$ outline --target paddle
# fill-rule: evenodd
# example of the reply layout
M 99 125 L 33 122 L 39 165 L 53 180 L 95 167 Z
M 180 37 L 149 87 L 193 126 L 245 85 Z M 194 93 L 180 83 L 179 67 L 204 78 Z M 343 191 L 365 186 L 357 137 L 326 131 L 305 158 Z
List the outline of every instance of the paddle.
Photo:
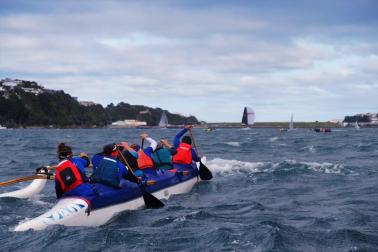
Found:
M 8 180 L 9 181 L 0 182 L 0 186 L 6 186 L 11 185 L 16 183 L 28 181 L 36 179 L 48 179 L 53 180 L 55 176 L 51 175 L 35 174 L 36 175 L 27 176 L 14 179 Z
M 200 160 L 199 175 L 202 181 L 203 180 L 211 180 L 213 176 L 210 170 L 203 164 L 201 158 Z M 199 150 L 196 145 L 194 136 L 191 129 L 189 129 L 189 131 L 191 138 L 192 138 L 194 147 L 196 152 L 199 157 L 200 155 Z
M 145 138 L 142 138 L 141 147 L 140 147 L 143 151 L 144 139 Z
M 140 186 L 145 204 L 147 208 L 160 208 L 164 206 L 164 203 L 162 202 L 154 196 L 146 191 L 145 192 L 145 187 L 142 182 L 140 185 Z M 121 157 L 125 164 L 129 167 L 131 168 L 127 169 L 133 174 L 131 167 L 121 151 L 119 151 Z M 146 183 L 147 185 L 151 185 L 156 183 L 156 181 L 147 181 Z M 148 183 L 150 182 L 155 182 L 153 183 Z M 143 141 L 142 144 L 143 146 Z
M 54 175 L 50 173 L 49 172 L 49 166 L 47 167 L 42 166 L 36 169 L 36 173 L 34 175 L 22 177 L 17 178 L 2 182 L 0 182 L 0 186 L 6 186 L 11 185 L 16 183 L 28 181 L 36 179 L 49 179 L 53 180 L 54 179 Z

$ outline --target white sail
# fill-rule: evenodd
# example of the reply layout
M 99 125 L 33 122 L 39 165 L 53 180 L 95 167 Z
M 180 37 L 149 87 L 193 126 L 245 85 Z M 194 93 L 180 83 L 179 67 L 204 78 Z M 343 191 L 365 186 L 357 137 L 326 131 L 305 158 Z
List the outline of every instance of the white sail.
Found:
M 249 107 L 245 107 L 243 112 L 242 123 L 243 124 L 248 125 L 246 126 L 253 125 L 254 123 L 255 117 L 255 113 L 253 109 Z
M 356 129 L 360 129 L 360 127 L 357 121 L 355 123 L 355 127 Z
M 289 130 L 293 130 L 294 129 L 293 124 L 293 114 L 291 114 L 291 120 L 289 124 Z
M 160 128 L 164 128 L 168 126 L 168 120 L 165 112 L 164 110 L 158 125 Z

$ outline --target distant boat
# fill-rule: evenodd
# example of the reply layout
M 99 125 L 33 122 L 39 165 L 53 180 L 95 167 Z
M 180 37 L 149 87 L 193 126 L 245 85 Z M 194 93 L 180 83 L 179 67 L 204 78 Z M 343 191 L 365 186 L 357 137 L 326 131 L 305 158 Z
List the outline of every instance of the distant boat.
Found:
M 209 133 L 215 131 L 215 128 L 211 127 L 208 127 L 204 130 Z
M 7 128 L 1 125 L 0 126 L 0 130 L 3 129 L 7 129 Z
M 355 129 L 360 129 L 360 127 L 357 121 L 355 123 L 355 127 L 354 125 Z
M 289 127 L 287 128 L 282 128 L 281 127 L 280 132 L 286 132 L 290 131 L 294 129 L 293 124 L 293 114 L 291 114 L 291 121 L 289 123 Z
M 293 114 L 291 114 L 291 120 L 289 124 L 289 130 L 293 130 L 294 129 L 293 124 Z
M 168 120 L 165 112 L 164 110 L 163 113 L 159 122 L 158 127 L 161 128 L 167 128 L 168 124 Z
M 329 128 L 315 128 L 314 131 L 317 132 L 326 133 L 331 132 L 331 129 Z
M 255 113 L 253 109 L 249 107 L 245 107 L 243 113 L 242 120 L 242 124 L 248 127 L 254 124 L 255 117 Z

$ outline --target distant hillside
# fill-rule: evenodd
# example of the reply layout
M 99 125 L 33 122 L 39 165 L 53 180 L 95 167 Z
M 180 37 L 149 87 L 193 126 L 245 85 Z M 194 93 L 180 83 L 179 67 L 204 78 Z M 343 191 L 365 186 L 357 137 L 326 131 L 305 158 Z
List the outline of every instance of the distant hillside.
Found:
M 108 125 L 117 120 L 134 119 L 146 121 L 148 126 L 153 126 L 157 125 L 162 114 L 163 110 L 159 108 L 154 108 L 138 105 L 132 105 L 122 102 L 116 105 L 111 103 L 105 108 L 98 104 L 91 102 L 81 102 L 62 91 L 46 89 L 35 82 L 31 81 L 6 79 L 0 81 L 0 124 L 10 127 L 44 126 L 65 127 L 103 127 Z M 170 124 L 177 125 L 198 123 L 197 119 L 193 116 L 187 117 L 165 111 Z
M 349 127 L 353 126 L 354 128 L 356 121 L 360 126 L 369 127 L 378 127 L 378 113 L 366 113 L 364 114 L 358 114 L 351 116 L 345 116 L 344 120 L 343 121 L 343 125 L 347 127 L 349 126 Z
M 351 116 L 345 116 L 344 121 L 342 122 L 347 123 L 355 123 L 357 120 L 357 122 L 370 123 L 375 122 L 377 121 L 378 113 L 368 113 L 364 114 L 359 114 Z

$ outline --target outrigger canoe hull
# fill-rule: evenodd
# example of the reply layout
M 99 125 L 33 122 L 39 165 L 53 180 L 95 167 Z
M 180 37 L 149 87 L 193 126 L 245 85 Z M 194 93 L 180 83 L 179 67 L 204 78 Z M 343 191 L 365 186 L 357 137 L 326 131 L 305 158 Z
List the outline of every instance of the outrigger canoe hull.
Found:
M 93 210 L 88 214 L 89 206 L 88 202 L 86 199 L 75 197 L 64 198 L 58 201 L 58 203 L 49 211 L 31 220 L 22 223 L 15 227 L 15 231 L 25 231 L 31 229 L 38 230 L 42 230 L 52 225 L 79 226 L 99 226 L 105 224 L 113 217 L 119 213 L 128 210 L 134 210 L 139 209 L 145 206 L 143 198 L 140 196 L 125 202 L 104 207 Z M 199 180 L 196 175 L 189 179 L 177 184 L 152 192 L 150 193 L 159 199 L 168 199 L 171 195 L 188 193 Z

